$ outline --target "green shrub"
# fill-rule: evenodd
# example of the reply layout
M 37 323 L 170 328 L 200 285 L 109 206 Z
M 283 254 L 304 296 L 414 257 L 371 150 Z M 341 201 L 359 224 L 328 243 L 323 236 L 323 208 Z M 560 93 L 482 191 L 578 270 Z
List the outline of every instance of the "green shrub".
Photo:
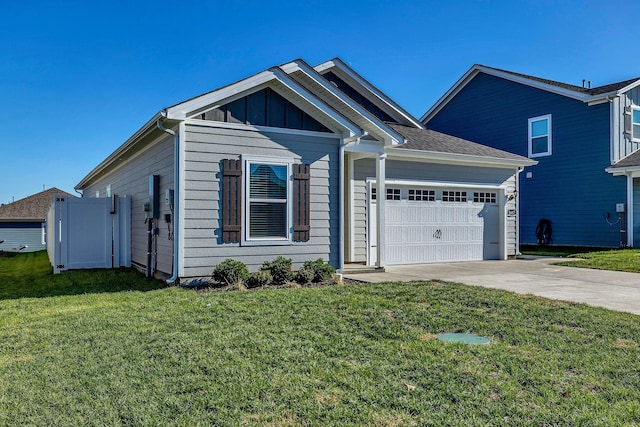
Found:
M 315 276 L 315 271 L 311 268 L 303 266 L 299 269 L 295 275 L 295 281 L 298 283 L 303 285 L 312 282 Z
M 212 275 L 213 280 L 219 283 L 225 284 L 229 286 L 237 286 L 242 284 L 242 282 L 248 278 L 249 274 L 248 270 L 245 264 L 240 261 L 228 258 L 216 266 L 214 268 Z
M 327 281 L 332 279 L 335 273 L 335 269 L 329 264 L 324 262 L 322 258 L 318 258 L 317 260 L 313 261 L 305 261 L 303 265 L 300 270 L 305 270 L 307 269 L 313 271 L 313 277 L 312 281 L 316 283 L 321 282 Z
M 279 256 L 275 260 L 271 262 L 265 261 L 260 269 L 263 271 L 269 271 L 271 274 L 273 280 L 273 284 L 277 286 L 282 286 L 288 283 L 291 277 L 292 273 L 291 266 L 293 260 Z
M 245 281 L 247 288 L 256 288 L 258 287 L 267 286 L 271 284 L 273 280 L 270 271 L 257 271 L 250 274 Z

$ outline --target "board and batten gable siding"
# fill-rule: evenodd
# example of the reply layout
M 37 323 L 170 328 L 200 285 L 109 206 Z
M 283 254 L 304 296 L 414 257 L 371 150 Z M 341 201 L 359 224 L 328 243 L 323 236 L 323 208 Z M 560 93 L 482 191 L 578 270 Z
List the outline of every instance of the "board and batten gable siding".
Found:
M 159 233 L 157 237 L 158 247 L 158 259 L 157 265 L 158 271 L 168 275 L 172 275 L 173 253 L 173 241 L 169 240 L 168 229 L 164 217 L 171 212 L 165 200 L 165 194 L 168 189 L 174 189 L 174 138 L 169 135 L 164 135 L 148 145 L 148 148 L 129 159 L 123 165 L 93 183 L 83 191 L 83 197 L 94 197 L 98 189 L 101 195 L 106 195 L 106 187 L 111 185 L 111 194 L 132 197 L 131 217 L 131 258 L 133 263 L 145 267 L 147 263 L 147 225 L 145 221 L 144 205 L 149 199 L 149 175 L 160 175 L 160 216 L 158 225 Z
M 419 162 L 412 162 L 387 159 L 386 164 L 386 180 L 423 181 L 457 184 L 463 182 L 472 188 L 474 183 L 478 185 L 485 185 L 489 184 L 504 187 L 506 195 L 512 194 L 515 187 L 515 170 L 481 167 L 460 166 Z M 353 202 L 354 206 L 353 231 L 354 245 L 353 262 L 366 262 L 367 238 L 367 211 L 368 207 L 367 192 L 367 180 L 375 177 L 376 168 L 375 159 L 359 159 L 354 162 Z M 508 256 L 516 255 L 516 217 L 506 217 L 506 247 Z M 516 209 L 516 199 L 505 202 L 505 209 Z
M 613 129 L 614 139 L 613 144 L 612 163 L 616 162 L 637 150 L 640 149 L 640 143 L 632 141 L 630 137 L 625 132 L 625 108 L 633 106 L 640 106 L 640 87 L 636 87 L 626 92 L 619 97 L 612 99 L 613 109 L 613 115 L 615 122 L 613 123 L 614 131 Z
M 618 232 L 605 221 L 606 214 L 615 212 L 615 203 L 625 202 L 626 194 L 625 177 L 614 177 L 604 171 L 610 164 L 610 111 L 608 103 L 590 106 L 580 101 L 485 74 L 481 72 L 438 112 L 426 125 L 431 129 L 524 156 L 528 156 L 528 119 L 548 114 L 552 114 L 552 156 L 535 157 L 539 164 L 527 167 L 520 177 L 520 239 L 523 244 L 536 244 L 535 228 L 541 218 L 552 221 L 552 244 L 615 247 L 619 242 Z
M 0 251 L 12 252 L 23 246 L 28 246 L 20 252 L 32 252 L 46 250 L 46 244 L 43 244 L 43 222 L 0 222 L 0 241 L 4 241 L 0 245 Z
M 210 275 L 214 266 L 230 257 L 244 262 L 252 272 L 258 270 L 264 261 L 270 261 L 281 255 L 292 260 L 296 269 L 305 261 L 322 258 L 337 269 L 339 261 L 339 163 L 338 158 L 340 140 L 338 136 L 322 136 L 307 132 L 274 132 L 217 127 L 211 123 L 189 121 L 186 125 L 185 139 L 184 228 L 184 277 L 201 277 Z M 296 163 L 310 164 L 311 186 L 310 215 L 311 236 L 308 241 L 300 242 L 295 241 L 287 245 L 252 246 L 239 243 L 223 243 L 221 232 L 221 161 L 225 159 L 240 159 L 243 155 L 290 158 Z

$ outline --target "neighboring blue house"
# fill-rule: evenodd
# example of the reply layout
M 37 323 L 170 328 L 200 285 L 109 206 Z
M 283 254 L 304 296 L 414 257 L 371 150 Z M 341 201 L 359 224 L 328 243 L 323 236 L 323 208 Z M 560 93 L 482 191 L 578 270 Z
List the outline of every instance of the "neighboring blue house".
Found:
M 0 251 L 11 252 L 34 252 L 46 249 L 46 229 L 45 224 L 48 211 L 56 194 L 65 195 L 69 197 L 76 197 L 72 195 L 54 187 L 11 203 L 0 205 Z
M 552 245 L 614 246 L 640 244 L 640 153 L 635 152 L 640 146 L 640 78 L 592 88 L 588 81 L 585 88 L 475 64 L 420 119 L 430 129 L 535 159 L 539 163 L 519 173 L 520 225 L 521 243 L 536 244 L 536 226 L 542 218 L 552 222 Z M 621 218 L 624 229 L 633 231 L 622 234 L 620 224 L 613 224 Z

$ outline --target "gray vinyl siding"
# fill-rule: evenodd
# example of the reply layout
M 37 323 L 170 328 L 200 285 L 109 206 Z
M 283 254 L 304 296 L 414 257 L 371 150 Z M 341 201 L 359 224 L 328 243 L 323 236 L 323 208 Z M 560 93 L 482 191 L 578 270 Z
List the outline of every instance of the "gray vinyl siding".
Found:
M 500 185 L 505 187 L 505 195 L 509 196 L 516 187 L 515 170 L 480 167 L 474 167 L 391 160 L 386 160 L 386 180 L 397 179 L 419 181 L 432 181 L 455 184 L 459 183 L 483 185 Z M 374 159 L 361 159 L 354 162 L 354 192 L 353 196 L 354 210 L 354 227 L 355 257 L 354 262 L 365 262 L 367 246 L 367 205 L 366 183 L 367 179 L 375 179 L 376 165 Z M 517 248 L 516 217 L 505 217 L 507 230 L 506 240 L 507 256 L 517 255 Z M 516 209 L 516 203 L 514 199 L 505 203 L 505 210 Z
M 295 269 L 307 260 L 322 258 L 337 268 L 339 261 L 339 160 L 339 138 L 316 136 L 307 132 L 261 132 L 253 130 L 221 128 L 193 123 L 187 123 L 186 128 L 184 164 L 185 172 L 184 195 L 184 277 L 200 277 L 210 275 L 214 266 L 229 257 L 244 262 L 251 271 L 258 270 L 264 261 L 270 261 L 280 255 L 292 259 Z M 311 164 L 311 239 L 306 242 L 295 242 L 285 245 L 254 246 L 237 243 L 223 243 L 221 238 L 220 197 L 220 164 L 223 159 L 237 159 L 244 155 L 289 158 L 295 162 Z
M 7 222 L 5 223 L 0 223 L 0 241 L 4 240 L 0 245 L 0 251 L 12 252 L 24 245 L 28 246 L 20 252 L 32 252 L 45 250 L 47 245 L 42 243 L 42 223 L 13 223 Z
M 170 213 L 169 208 L 165 201 L 166 189 L 174 189 L 174 138 L 166 134 L 148 145 L 149 147 L 129 160 L 119 168 L 92 183 L 83 192 L 84 197 L 95 197 L 96 191 L 100 191 L 100 196 L 106 196 L 106 187 L 111 184 L 111 194 L 123 196 L 128 196 L 132 197 L 131 253 L 132 263 L 146 267 L 147 261 L 147 225 L 145 221 L 144 203 L 149 200 L 149 175 L 160 175 L 160 217 L 158 226 L 159 232 L 157 239 L 158 247 L 158 271 L 168 275 L 172 274 L 172 268 L 173 242 L 168 239 L 168 231 L 164 216 Z
M 632 142 L 630 138 L 625 134 L 625 107 L 640 106 L 640 88 L 634 88 L 621 95 L 620 97 L 613 100 L 613 114 L 614 118 L 613 129 L 614 138 L 613 143 L 612 163 L 616 162 L 640 148 L 640 143 L 636 142 Z

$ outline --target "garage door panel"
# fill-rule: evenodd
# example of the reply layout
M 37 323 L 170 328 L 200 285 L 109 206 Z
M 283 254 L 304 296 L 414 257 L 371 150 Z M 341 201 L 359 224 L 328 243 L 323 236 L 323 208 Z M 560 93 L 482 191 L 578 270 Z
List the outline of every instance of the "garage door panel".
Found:
M 385 255 L 388 264 L 400 264 L 500 259 L 499 208 L 497 204 L 491 204 L 474 202 L 420 201 L 402 199 L 404 200 L 386 200 L 385 205 L 386 226 L 384 231 L 386 239 Z M 375 245 L 370 248 L 371 253 L 375 253 Z M 374 216 L 371 223 L 375 224 Z M 376 230 L 374 225 L 371 229 Z

